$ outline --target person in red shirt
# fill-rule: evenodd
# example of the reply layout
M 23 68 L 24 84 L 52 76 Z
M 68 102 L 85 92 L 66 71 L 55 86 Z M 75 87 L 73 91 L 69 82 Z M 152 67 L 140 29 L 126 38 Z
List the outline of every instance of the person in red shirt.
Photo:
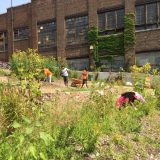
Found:
M 82 72 L 82 84 L 81 89 L 84 85 L 85 83 L 87 88 L 88 88 L 87 82 L 88 78 L 88 73 L 86 68 L 84 68 L 84 70 Z
M 46 81 L 50 83 L 51 83 L 52 77 L 52 73 L 48 68 L 44 68 L 44 73 L 46 77 L 45 80 Z
M 137 100 L 142 101 L 140 102 L 145 102 L 145 100 L 142 95 L 134 91 L 130 91 L 132 92 L 126 92 L 122 94 L 121 95 L 118 99 L 116 103 L 116 107 L 120 109 L 120 108 L 126 104 L 130 104 L 132 107 L 135 100 Z

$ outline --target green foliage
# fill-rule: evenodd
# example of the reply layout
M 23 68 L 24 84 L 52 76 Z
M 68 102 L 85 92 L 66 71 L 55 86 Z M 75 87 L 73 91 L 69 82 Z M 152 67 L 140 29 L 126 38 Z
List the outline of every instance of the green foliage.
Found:
M 14 121 L 21 121 L 23 116 L 31 116 L 31 118 L 36 118 L 36 114 L 34 113 L 36 110 L 36 105 L 30 101 L 28 101 L 28 98 L 23 94 L 21 89 L 20 88 L 16 86 L 12 86 L 8 84 L 6 85 L 1 84 L 0 87 L 0 107 L 1 109 L 0 114 L 3 115 L 3 129 L 5 129 L 0 131 L 1 132 L 5 132 L 8 134 L 10 134 L 13 130 L 12 125 Z M 28 91 L 26 89 L 26 95 Z
M 46 68 L 50 68 L 48 69 L 52 71 L 54 77 L 59 77 L 61 68 L 61 64 L 62 65 L 66 66 L 67 64 L 66 60 L 59 58 L 57 60 L 53 57 L 48 57 L 42 56 L 35 50 L 29 49 L 26 51 L 16 51 L 12 56 L 10 60 L 11 67 L 12 73 L 16 75 L 19 79 L 24 79 L 29 80 L 31 79 L 44 80 L 44 76 L 43 69 Z
M 87 39 L 89 44 L 95 46 L 98 44 L 98 31 L 96 27 L 91 27 L 87 34 Z
M 92 155 L 97 159 L 134 159 L 137 152 L 134 146 L 135 142 L 137 147 L 144 150 L 147 149 L 142 147 L 144 144 L 139 136 L 143 129 L 142 125 L 146 127 L 146 125 L 143 125 L 144 121 L 147 117 L 151 117 L 158 112 L 157 107 L 157 101 L 159 101 L 159 93 L 158 91 L 157 96 L 145 95 L 146 103 L 135 102 L 133 106 L 126 106 L 120 110 L 115 107 L 116 100 L 118 95 L 112 86 L 106 88 L 106 86 L 97 87 L 95 91 L 93 91 L 85 103 L 77 103 L 76 98 L 72 96 L 66 103 L 68 104 L 64 108 L 61 105 L 57 106 L 58 99 L 55 98 L 53 102 L 35 103 L 34 100 L 39 100 L 34 96 L 35 92 L 34 87 L 38 89 L 38 86 L 29 81 L 29 83 L 23 80 L 19 86 L 4 85 L 0 85 L 0 137 L 1 135 L 0 144 L 0 159 L 9 160 L 7 159 L 18 160 L 38 159 L 46 160 L 50 159 L 57 160 L 68 160 L 70 159 L 81 160 Z M 146 147 L 150 143 L 155 142 L 151 139 L 144 143 Z M 148 74 L 149 65 L 143 68 L 143 72 L 145 70 Z M 143 159 L 144 153 L 139 152 L 139 156 Z M 59 98 L 62 94 L 58 93 L 54 96 Z M 100 91 L 104 91 L 102 95 Z M 155 145 L 159 146 L 159 142 Z M 29 86 L 28 85 L 34 86 L 33 88 Z M 28 94 L 31 94 L 32 99 Z M 74 105 L 77 104 L 78 108 Z M 75 107 L 72 108 L 71 105 Z
M 41 58 L 38 53 L 34 50 L 28 49 L 26 52 L 22 51 L 16 51 L 12 56 L 10 60 L 11 68 L 12 72 L 20 79 L 25 79 L 23 78 L 29 79 L 33 79 L 37 77 L 40 73 L 43 68 L 42 67 L 42 63 Z
M 151 67 L 149 63 L 145 64 L 144 66 L 140 67 L 139 67 L 135 65 L 131 66 L 130 70 L 131 70 L 132 77 L 134 88 L 134 90 L 142 93 L 144 90 L 146 79 L 147 78 L 150 76 L 149 73 L 151 69 Z M 148 87 L 150 87 L 149 85 Z
M 124 29 L 125 27 L 124 34 L 124 46 L 126 50 L 127 50 L 134 47 L 135 45 L 135 15 L 132 13 L 130 13 L 128 14 L 125 15 L 125 20 Z
M 0 76 L 5 76 L 7 74 L 4 69 L 1 69 L 0 67 Z
M 98 67 L 100 67 L 100 60 L 105 58 L 103 57 L 102 57 L 99 55 L 107 52 L 108 55 L 124 55 L 124 35 L 122 34 L 117 34 L 106 36 L 99 36 L 98 34 L 98 30 L 94 27 L 93 27 L 88 31 L 87 38 L 89 43 L 93 48 L 93 57 L 95 61 L 95 65 Z
M 81 78 L 80 75 L 80 73 L 75 70 L 71 70 L 69 75 L 71 79 L 72 78 L 77 78 L 75 79 L 80 78 Z
M 99 37 L 97 28 L 95 27 L 90 28 L 87 35 L 88 43 L 93 46 L 93 56 L 97 66 L 101 65 L 100 64 L 100 59 L 104 59 L 99 56 L 104 53 L 108 55 L 124 55 L 125 51 L 126 50 L 130 50 L 128 49 L 134 48 L 135 44 L 135 15 L 131 13 L 125 15 L 124 24 L 124 33 L 108 35 L 106 36 L 100 36 Z
M 98 49 L 100 53 L 107 52 L 108 54 L 117 55 L 124 55 L 124 35 L 122 34 L 112 34 L 114 35 L 100 36 L 99 35 L 98 42 L 99 42 L 98 45 Z

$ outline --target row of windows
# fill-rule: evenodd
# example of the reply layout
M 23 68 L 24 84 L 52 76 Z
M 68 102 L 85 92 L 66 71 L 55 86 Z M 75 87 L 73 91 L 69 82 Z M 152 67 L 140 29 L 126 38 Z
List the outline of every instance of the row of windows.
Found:
M 84 17 L 72 18 L 70 19 L 66 19 L 66 41 L 67 45 L 74 44 L 80 44 L 85 43 L 87 42 L 86 38 L 86 34 L 88 30 L 88 17 L 86 16 L 82 16 Z M 56 46 L 56 24 L 53 20 L 52 22 L 50 22 L 38 24 L 37 28 L 38 30 L 38 46 L 40 50 L 43 50 L 47 48 L 52 48 Z M 27 27 L 24 27 L 20 28 L 14 29 L 14 40 L 21 40 L 28 39 L 29 37 L 29 28 Z M 7 46 L 6 45 L 6 34 L 2 33 L 0 35 L 0 51 L 5 51 Z
M 160 65 L 160 52 L 144 52 L 140 53 L 137 53 L 136 56 L 136 65 L 141 66 L 145 65 L 146 63 L 150 63 L 153 68 L 158 68 Z M 120 68 L 124 68 L 125 64 L 125 57 L 123 56 L 115 55 L 111 58 L 113 59 L 112 61 L 104 59 L 105 60 L 101 60 L 102 67 L 103 71 L 120 71 Z M 73 59 L 67 60 L 70 67 L 70 68 L 75 69 L 82 70 L 84 67 L 89 68 L 89 60 L 88 58 L 84 58 L 82 59 Z
M 82 44 L 87 42 L 86 38 L 86 34 L 88 30 L 89 25 L 88 24 L 88 16 L 83 16 L 79 17 L 73 18 L 68 18 L 65 20 L 66 40 L 66 44 L 69 45 L 78 44 Z M 141 29 L 145 29 L 158 27 L 160 23 L 160 2 L 155 2 L 157 3 L 153 3 L 136 6 L 136 27 L 138 30 Z M 125 13 L 124 9 L 118 9 L 118 10 L 103 12 L 105 13 L 99 13 L 98 15 L 99 31 L 106 34 L 107 33 L 112 33 L 119 30 L 121 31 L 124 27 L 124 17 Z M 39 49 L 51 48 L 56 46 L 56 24 L 53 20 L 52 22 L 42 23 L 37 25 L 38 31 L 38 43 Z M 21 40 L 29 38 L 29 28 L 27 27 L 22 27 L 24 28 L 19 28 L 14 30 L 14 40 Z M 6 38 L 2 38 L 1 40 L 0 38 L 0 51 L 5 50 L 6 46 Z M 4 34 L 2 37 L 6 35 L 6 34 L 2 33 Z
M 137 6 L 136 7 L 136 30 L 138 30 L 151 29 L 156 28 L 160 26 L 160 2 L 155 2 L 153 3 L 145 4 Z M 103 31 L 107 31 L 107 33 L 110 33 L 110 31 L 118 31 L 118 30 L 123 28 L 124 26 L 124 9 L 120 9 L 122 10 L 108 11 L 104 13 L 99 14 L 99 19 L 98 17 L 99 23 L 99 30 L 105 32 Z

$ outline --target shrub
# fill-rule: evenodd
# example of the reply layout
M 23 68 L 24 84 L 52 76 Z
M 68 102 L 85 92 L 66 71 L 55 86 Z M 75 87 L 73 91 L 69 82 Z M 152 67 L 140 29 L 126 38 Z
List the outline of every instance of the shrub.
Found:
M 39 80 L 44 79 L 44 75 L 43 70 L 44 68 L 48 68 L 53 72 L 53 76 L 58 77 L 59 77 L 60 73 L 61 65 L 66 64 L 66 61 L 63 59 L 59 59 L 57 60 L 53 57 L 45 57 L 40 55 L 36 50 L 29 49 L 26 51 L 16 51 L 12 56 L 10 60 L 11 67 L 12 73 L 16 75 L 19 79 L 28 79 L 26 80 L 33 79 L 37 79 Z
M 1 131 L 5 131 L 6 130 L 9 134 L 11 133 L 13 128 L 11 127 L 14 121 L 21 121 L 23 116 L 27 116 L 30 117 L 35 118 L 35 114 L 33 108 L 31 108 L 36 106 L 32 103 L 33 102 L 28 101 L 27 97 L 23 94 L 22 93 L 20 89 L 18 87 L 9 85 L 10 84 L 5 85 L 1 84 L 0 89 L 0 105 L 1 111 L 0 109 L 0 114 L 3 115 L 4 123 L 5 124 L 3 124 L 5 128 L 4 128 L 5 130 L 1 130 Z

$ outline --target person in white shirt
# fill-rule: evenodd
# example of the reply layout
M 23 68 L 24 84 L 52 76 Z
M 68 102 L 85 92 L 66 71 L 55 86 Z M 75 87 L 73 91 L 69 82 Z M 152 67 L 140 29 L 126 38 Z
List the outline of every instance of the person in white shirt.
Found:
M 62 67 L 61 74 L 63 78 L 65 86 L 68 86 L 68 73 L 69 69 L 64 67 L 63 65 Z

